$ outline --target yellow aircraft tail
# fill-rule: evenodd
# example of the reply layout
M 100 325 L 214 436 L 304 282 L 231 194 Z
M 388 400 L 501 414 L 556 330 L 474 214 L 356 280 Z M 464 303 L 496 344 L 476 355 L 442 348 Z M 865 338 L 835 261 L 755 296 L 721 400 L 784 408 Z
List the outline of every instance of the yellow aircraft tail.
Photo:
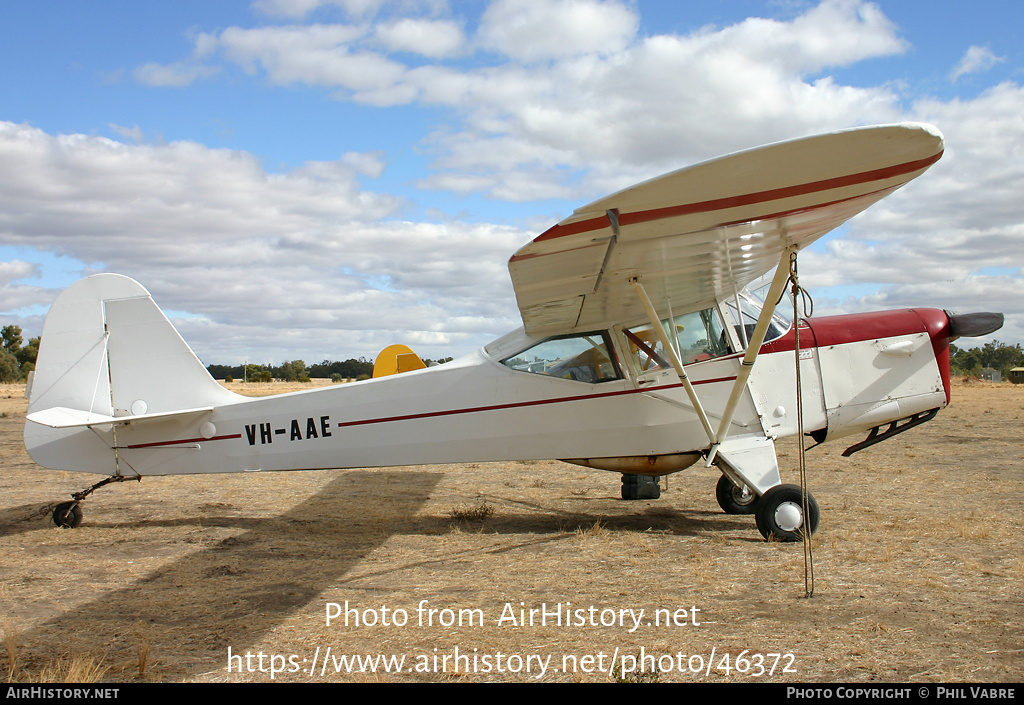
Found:
M 372 376 L 374 378 L 392 375 L 427 368 L 426 364 L 407 346 L 399 344 L 395 344 L 387 347 L 378 355 L 375 361 Z

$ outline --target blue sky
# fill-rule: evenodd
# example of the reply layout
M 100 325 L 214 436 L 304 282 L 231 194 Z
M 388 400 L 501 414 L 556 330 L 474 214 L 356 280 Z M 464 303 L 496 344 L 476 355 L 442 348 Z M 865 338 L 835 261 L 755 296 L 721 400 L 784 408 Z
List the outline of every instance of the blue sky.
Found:
M 0 317 L 38 335 L 46 308 L 62 287 L 93 271 L 119 271 L 146 285 L 205 362 L 370 357 L 392 341 L 409 344 L 426 357 L 462 354 L 519 324 L 504 262 L 515 249 L 582 204 L 640 180 L 740 148 L 854 125 L 909 120 L 933 121 L 947 136 L 947 155 L 928 175 L 807 252 L 800 269 L 822 313 L 918 305 L 1006 312 L 1008 325 L 994 337 L 1011 343 L 1024 340 L 1020 254 L 1024 231 L 1024 123 L 1023 56 L 1024 4 L 1000 2 L 745 1 L 698 3 L 596 0 L 400 0 L 219 0 L 215 2 L 2 2 L 0 97 Z

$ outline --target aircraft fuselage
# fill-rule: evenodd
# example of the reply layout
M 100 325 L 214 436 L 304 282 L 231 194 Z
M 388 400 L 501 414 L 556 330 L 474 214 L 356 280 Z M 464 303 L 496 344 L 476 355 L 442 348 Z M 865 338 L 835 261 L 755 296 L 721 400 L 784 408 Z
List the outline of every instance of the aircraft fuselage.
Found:
M 606 459 L 705 453 L 711 445 L 674 369 L 637 370 L 630 363 L 629 343 L 618 328 L 603 332 L 615 370 L 604 382 L 567 379 L 510 367 L 508 361 L 539 342 L 519 330 L 466 357 L 436 367 L 382 378 L 256 399 L 236 395 L 205 413 L 87 428 L 53 429 L 28 422 L 25 439 L 35 460 L 46 467 L 109 474 L 115 471 L 115 446 L 120 473 L 146 475 L 315 469 L 543 459 Z M 801 323 L 800 359 L 805 431 L 827 433 L 828 439 L 856 433 L 949 403 L 948 317 L 934 308 L 811 319 Z M 797 433 L 793 329 L 764 345 L 730 428 L 730 437 L 776 438 Z M 686 372 L 712 421 L 720 415 L 739 369 L 740 354 L 732 353 L 686 365 Z

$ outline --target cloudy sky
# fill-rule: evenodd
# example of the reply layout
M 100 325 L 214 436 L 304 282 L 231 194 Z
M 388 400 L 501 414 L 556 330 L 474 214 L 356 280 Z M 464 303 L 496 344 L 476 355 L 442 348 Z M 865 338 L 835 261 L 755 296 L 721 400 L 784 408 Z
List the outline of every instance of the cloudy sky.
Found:
M 926 175 L 804 253 L 801 278 L 815 298 L 816 314 L 912 306 L 1004 311 L 1008 323 L 995 339 L 1024 342 L 1024 72 L 1024 3 L 999 1 L 742 0 L 693 2 L 640 0 L 230 0 L 153 3 L 94 0 L 0 1 L 0 319 L 38 335 L 49 303 L 67 284 L 96 271 L 127 273 L 149 289 L 205 363 L 371 358 L 388 343 L 406 342 L 427 358 L 463 354 L 520 324 L 505 266 L 510 253 L 580 205 L 646 178 L 721 154 L 764 143 L 857 125 L 910 120 L 932 122 L 946 134 L 946 155 Z

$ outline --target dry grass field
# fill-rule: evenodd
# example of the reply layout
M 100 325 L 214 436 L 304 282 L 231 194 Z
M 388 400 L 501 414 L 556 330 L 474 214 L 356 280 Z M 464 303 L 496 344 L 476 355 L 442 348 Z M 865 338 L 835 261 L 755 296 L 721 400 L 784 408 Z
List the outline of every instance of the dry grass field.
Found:
M 928 424 L 844 460 L 842 440 L 809 452 L 809 485 L 822 509 L 822 524 L 813 544 L 814 596 L 804 598 L 804 553 L 800 544 L 764 543 L 749 516 L 725 516 L 714 501 L 715 470 L 700 467 L 672 476 L 660 500 L 627 502 L 618 499 L 619 476 L 553 461 L 271 474 L 154 478 L 102 488 L 85 502 L 85 523 L 76 530 L 57 530 L 38 510 L 92 484 L 96 476 L 44 471 L 29 460 L 21 440 L 26 405 L 20 386 L 0 387 L 0 629 L 0 664 L 7 680 L 196 681 L 704 681 L 1011 682 L 1024 680 L 1024 464 L 1021 459 L 1024 386 L 957 383 L 952 406 Z M 520 610 L 574 610 L 571 622 L 519 623 Z M 784 482 L 796 482 L 796 445 L 779 447 Z M 401 673 L 385 672 L 395 661 L 344 665 L 347 655 L 405 658 Z M 326 624 L 327 610 L 347 602 L 351 612 Z

